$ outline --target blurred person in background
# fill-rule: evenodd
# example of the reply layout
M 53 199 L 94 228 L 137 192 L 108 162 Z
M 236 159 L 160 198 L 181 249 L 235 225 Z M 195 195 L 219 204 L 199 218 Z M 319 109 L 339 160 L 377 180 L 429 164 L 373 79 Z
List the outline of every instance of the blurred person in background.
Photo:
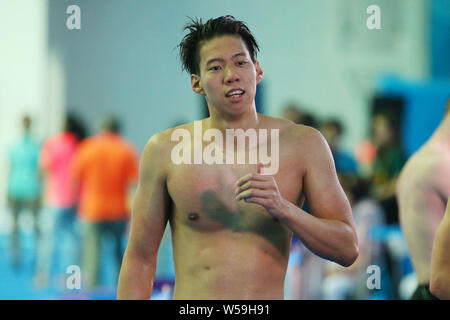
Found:
M 344 130 L 342 125 L 340 121 L 336 119 L 329 119 L 322 122 L 319 127 L 319 131 L 323 134 L 329 145 L 333 156 L 336 168 L 337 174 L 346 173 L 357 174 L 357 166 L 356 162 L 352 156 L 341 150 L 340 146 L 341 142 L 342 135 Z
M 346 174 L 341 177 L 341 183 L 351 203 L 356 228 L 360 247 L 360 254 L 354 264 L 348 268 L 343 268 L 333 263 L 327 262 L 324 269 L 323 294 L 323 299 L 367 299 L 371 298 L 371 293 L 366 284 L 368 275 L 367 268 L 372 265 L 378 266 L 383 270 L 384 260 L 382 249 L 382 242 L 373 238 L 373 231 L 384 224 L 384 213 L 382 208 L 376 200 L 371 197 L 369 191 L 370 187 L 369 180 L 352 175 Z
M 301 290 L 303 286 L 303 283 L 301 283 L 301 265 L 303 258 L 304 247 L 301 242 L 297 239 L 292 241 L 291 246 L 288 264 L 286 272 L 284 291 L 284 299 L 289 300 L 301 300 Z
M 289 120 L 297 124 L 300 123 L 302 117 L 302 113 L 298 107 L 294 104 L 289 104 L 285 106 L 282 111 L 282 118 L 288 120 Z
M 382 207 L 377 200 L 372 197 L 370 193 L 370 180 L 365 178 L 357 177 L 355 183 L 350 186 L 352 209 L 355 221 L 358 237 L 361 242 L 361 253 L 355 264 L 355 285 L 353 295 L 353 299 L 365 299 L 372 298 L 373 291 L 369 291 L 367 285 L 367 267 L 374 265 L 384 269 L 386 264 L 385 257 L 383 253 L 383 245 L 382 240 L 375 236 L 375 232 L 385 225 L 385 214 Z
M 430 138 L 407 162 L 400 175 L 397 187 L 397 198 L 399 206 L 401 227 L 407 242 L 414 270 L 417 277 L 418 286 L 412 297 L 413 300 L 420 300 L 437 299 L 434 295 L 430 293 L 431 269 L 433 247 L 436 231 L 444 216 L 447 204 L 447 200 L 450 195 L 450 118 L 449 114 L 450 104 L 450 98 L 447 102 L 443 120 Z M 437 247 L 435 251 L 436 256 L 440 250 L 442 238 L 440 237 L 436 243 Z M 447 252 L 449 247 L 444 247 Z M 450 269 L 446 269 L 447 274 Z
M 317 129 L 318 127 L 319 122 L 315 116 L 313 114 L 309 113 L 303 113 L 302 117 L 300 120 L 299 124 L 301 124 Z
M 58 275 L 64 275 L 68 266 L 80 264 L 79 237 L 77 225 L 77 192 L 70 182 L 70 168 L 79 142 L 85 138 L 86 134 L 83 124 L 73 115 L 66 115 L 63 131 L 47 139 L 44 143 L 40 156 L 40 166 L 45 175 L 45 194 L 44 201 L 48 220 L 46 224 L 47 230 L 43 231 L 40 248 L 40 259 L 35 278 L 35 284 L 39 286 L 46 286 L 54 266 Z
M 311 114 L 303 110 L 297 105 L 293 103 L 291 103 L 286 105 L 283 109 L 281 118 L 282 117 L 284 119 L 289 120 L 295 123 L 296 124 L 301 124 L 315 128 L 318 128 L 318 122 L 316 118 Z
M 32 211 L 35 240 L 36 245 L 39 241 L 40 234 L 39 217 L 41 197 L 41 185 L 39 168 L 38 164 L 39 160 L 40 145 L 33 139 L 31 131 L 32 121 L 29 115 L 25 115 L 22 119 L 23 137 L 9 149 L 9 153 L 8 196 L 8 201 L 12 214 L 11 251 L 11 260 L 14 268 L 18 269 L 21 265 L 20 231 L 19 228 L 19 216 L 25 208 Z M 37 253 L 35 258 L 37 260 Z
M 78 214 L 83 223 L 82 229 L 83 241 L 82 271 L 89 288 L 93 289 L 101 284 L 100 273 L 102 248 L 101 244 L 106 235 L 112 236 L 114 246 L 116 279 L 120 268 L 124 249 L 122 243 L 129 217 L 129 205 L 127 196 L 134 188 L 138 172 L 138 160 L 137 150 L 134 146 L 119 135 L 120 129 L 119 121 L 113 117 L 108 117 L 103 124 L 103 132 L 84 140 L 77 150 L 72 168 L 75 185 L 80 187 L 80 199 L 78 209 Z
M 400 139 L 398 128 L 395 123 L 395 118 L 386 113 L 375 114 L 372 120 L 372 142 L 375 148 L 376 155 L 372 165 L 372 194 L 382 205 L 386 215 L 385 219 L 387 224 L 398 224 L 398 209 L 395 197 L 397 179 L 406 161 L 406 155 Z
M 326 264 L 326 260 L 322 259 L 306 247 L 297 237 L 293 238 L 291 256 L 292 254 L 296 275 L 289 280 L 293 281 L 297 281 L 297 283 L 292 284 L 291 295 L 292 293 L 292 299 L 305 300 L 315 300 L 322 299 L 322 288 L 324 276 L 324 267 Z
M 387 225 L 395 226 L 399 226 L 399 218 L 398 207 L 395 195 L 396 186 L 399 175 L 407 159 L 400 137 L 399 127 L 396 123 L 396 118 L 394 114 L 386 111 L 377 113 L 373 116 L 371 124 L 371 137 L 375 152 L 375 157 L 371 165 L 371 175 L 372 179 L 371 196 L 375 198 L 379 202 L 383 209 L 385 216 L 384 220 Z M 393 233 L 386 233 L 383 252 L 384 251 L 387 268 L 390 275 L 390 283 L 392 290 L 392 299 L 400 299 L 398 288 L 401 280 L 400 269 L 400 252 L 397 251 L 399 237 L 395 237 Z

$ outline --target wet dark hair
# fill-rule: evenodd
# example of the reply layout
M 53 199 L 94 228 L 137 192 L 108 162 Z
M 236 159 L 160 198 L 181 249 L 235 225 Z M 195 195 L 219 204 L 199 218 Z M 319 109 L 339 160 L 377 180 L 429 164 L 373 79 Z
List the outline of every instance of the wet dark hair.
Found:
M 214 19 L 210 19 L 204 23 L 201 18 L 194 19 L 190 18 L 191 21 L 183 28 L 190 32 L 184 36 L 180 44 L 178 45 L 179 49 L 180 58 L 182 65 L 182 69 L 191 74 L 199 74 L 200 53 L 200 49 L 202 42 L 213 39 L 218 36 L 227 35 L 236 35 L 241 37 L 246 44 L 248 51 L 253 62 L 255 62 L 259 47 L 254 37 L 244 22 L 237 20 L 232 15 L 226 15 Z
M 332 127 L 337 131 L 338 135 L 342 135 L 344 130 L 343 131 L 343 127 L 340 121 L 334 118 L 326 120 L 322 124 L 322 126 L 328 126 Z
M 29 130 L 31 126 L 32 121 L 30 116 L 27 114 L 25 114 L 22 118 L 22 126 L 24 130 Z
M 314 115 L 313 115 L 309 113 L 304 113 L 302 116 L 300 121 L 298 122 L 301 124 L 315 128 L 318 128 L 318 122 Z
M 114 116 L 108 116 L 103 120 L 102 127 L 105 131 L 115 133 L 117 134 L 120 133 L 121 129 L 120 122 L 118 118 Z
M 64 130 L 69 132 L 73 134 L 77 137 L 78 141 L 80 141 L 86 138 L 87 134 L 85 127 L 83 123 L 78 117 L 73 114 L 67 114 L 65 120 L 64 126 Z

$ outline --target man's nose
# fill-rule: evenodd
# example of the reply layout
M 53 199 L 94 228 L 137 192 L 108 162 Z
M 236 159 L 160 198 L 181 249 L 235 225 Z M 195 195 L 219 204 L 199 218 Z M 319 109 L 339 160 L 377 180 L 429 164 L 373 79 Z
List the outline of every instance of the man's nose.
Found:
M 225 71 L 225 77 L 224 79 L 225 83 L 231 83 L 239 80 L 239 76 L 235 69 L 231 67 L 227 67 Z

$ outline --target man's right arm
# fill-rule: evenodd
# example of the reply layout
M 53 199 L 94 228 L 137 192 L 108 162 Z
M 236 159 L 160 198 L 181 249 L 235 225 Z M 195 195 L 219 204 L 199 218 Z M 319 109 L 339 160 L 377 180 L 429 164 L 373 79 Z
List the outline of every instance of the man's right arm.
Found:
M 118 287 L 117 299 L 147 299 L 151 297 L 156 267 L 157 255 L 160 243 L 168 220 L 169 197 L 166 188 L 166 173 L 165 164 L 163 134 L 159 134 L 152 137 L 147 144 L 143 152 L 140 165 L 138 185 L 133 203 L 129 241 L 123 258 Z
M 450 201 L 447 201 L 447 206 L 445 214 L 437 230 L 433 246 L 432 255 L 430 292 L 435 295 L 440 299 L 450 300 L 450 253 L 449 249 L 450 245 Z

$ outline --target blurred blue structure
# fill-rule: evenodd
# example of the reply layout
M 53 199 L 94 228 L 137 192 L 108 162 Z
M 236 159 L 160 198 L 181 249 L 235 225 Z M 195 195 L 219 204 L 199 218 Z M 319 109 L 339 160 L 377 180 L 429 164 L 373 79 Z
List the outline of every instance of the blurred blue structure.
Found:
M 443 116 L 446 102 L 450 95 L 450 80 L 433 80 L 418 82 L 407 80 L 391 75 L 383 75 L 378 82 L 378 92 L 385 95 L 403 96 L 405 103 L 403 114 L 403 124 L 402 133 L 404 146 L 408 156 L 412 155 L 416 151 L 417 151 L 432 134 L 441 121 Z

